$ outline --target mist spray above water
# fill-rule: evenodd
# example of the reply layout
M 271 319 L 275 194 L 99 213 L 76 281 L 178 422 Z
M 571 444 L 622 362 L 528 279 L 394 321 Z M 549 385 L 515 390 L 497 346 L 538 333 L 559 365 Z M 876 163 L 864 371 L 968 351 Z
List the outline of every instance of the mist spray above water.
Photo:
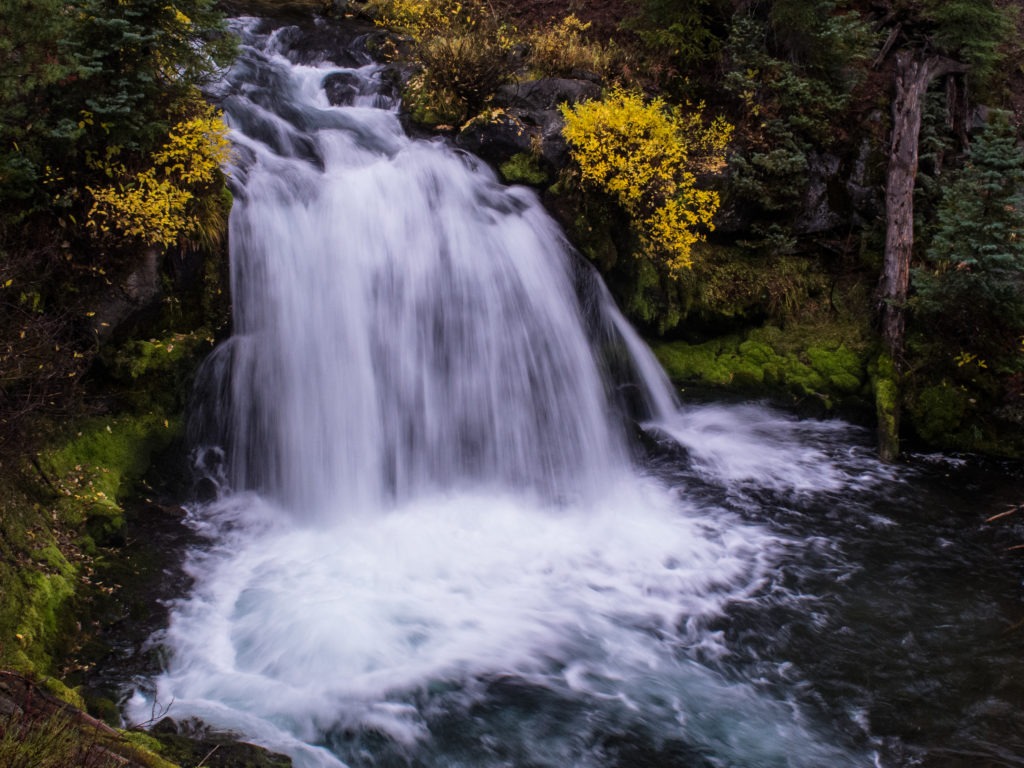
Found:
M 156 705 L 173 702 L 172 717 L 196 717 L 290 753 L 299 765 L 627 766 L 635 752 L 668 766 L 836 766 L 865 764 L 862 758 L 832 745 L 783 693 L 730 672 L 728 646 L 713 622 L 764 587 L 775 556 L 789 544 L 718 509 L 694 509 L 682 494 L 638 469 L 629 440 L 636 419 L 654 421 L 685 443 L 676 403 L 661 372 L 529 190 L 501 186 L 487 167 L 441 143 L 404 136 L 392 101 L 381 94 L 379 67 L 301 66 L 284 57 L 279 34 L 260 35 L 253 21 L 244 21 L 242 56 L 229 77 L 224 101 L 238 153 L 230 231 L 235 332 L 203 370 L 194 421 L 205 462 L 219 455 L 220 499 L 194 509 L 193 519 L 211 542 L 189 558 L 194 593 L 176 605 L 163 641 L 171 652 L 167 671 L 128 708 L 143 721 Z M 331 107 L 323 90 L 324 77 L 339 70 L 355 85 L 351 103 Z

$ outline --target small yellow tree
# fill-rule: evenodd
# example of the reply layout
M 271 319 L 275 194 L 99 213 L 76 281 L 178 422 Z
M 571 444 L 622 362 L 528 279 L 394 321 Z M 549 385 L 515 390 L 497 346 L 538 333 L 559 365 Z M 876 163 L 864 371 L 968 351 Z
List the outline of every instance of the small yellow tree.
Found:
M 672 275 L 692 265 L 691 247 L 713 228 L 712 219 L 720 204 L 718 192 L 697 188 L 697 173 L 709 173 L 724 167 L 724 152 L 733 129 L 722 117 L 706 123 L 700 104 L 688 112 L 666 105 L 662 99 L 647 101 L 638 93 L 614 86 L 601 100 L 561 106 L 566 123 L 563 132 L 584 183 L 611 195 L 630 216 L 642 247 L 639 255 L 665 267 Z
M 208 235 L 209 222 L 203 220 L 212 210 L 204 202 L 205 198 L 216 194 L 221 181 L 220 168 L 230 157 L 228 130 L 217 110 L 206 104 L 193 105 L 192 114 L 172 126 L 164 146 L 150 157 L 151 165 L 133 175 L 111 158 L 103 162 L 102 169 L 115 181 L 103 187 L 87 187 L 94 200 L 87 221 L 88 228 L 101 237 L 110 233 L 139 240 L 147 245 L 171 246 L 182 238 Z

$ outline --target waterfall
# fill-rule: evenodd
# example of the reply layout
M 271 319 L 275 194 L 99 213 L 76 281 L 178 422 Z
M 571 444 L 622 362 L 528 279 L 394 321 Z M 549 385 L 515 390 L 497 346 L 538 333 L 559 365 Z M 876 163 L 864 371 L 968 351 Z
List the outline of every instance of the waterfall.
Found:
M 530 190 L 503 186 L 485 165 L 443 143 L 406 137 L 377 65 L 293 64 L 283 36 L 242 19 L 243 47 L 222 96 L 236 148 L 230 233 L 235 335 L 217 350 L 200 375 L 192 434 L 208 469 L 219 456 L 219 497 L 192 509 L 192 521 L 210 540 L 188 559 L 194 591 L 177 603 L 161 641 L 170 652 L 166 673 L 136 693 L 128 712 L 140 721 L 167 702 L 176 718 L 195 716 L 291 754 L 298 765 L 628 766 L 631 754 L 664 766 L 863 766 L 863 756 L 823 734 L 798 702 L 729 671 L 727 638 L 714 626 L 732 604 L 753 599 L 769 582 L 773 561 L 793 544 L 723 509 L 696 505 L 639 464 L 631 433 L 641 421 L 663 423 L 662 435 L 680 431 L 677 401 L 652 357 Z M 345 104 L 330 105 L 323 82 L 340 73 L 350 94 Z

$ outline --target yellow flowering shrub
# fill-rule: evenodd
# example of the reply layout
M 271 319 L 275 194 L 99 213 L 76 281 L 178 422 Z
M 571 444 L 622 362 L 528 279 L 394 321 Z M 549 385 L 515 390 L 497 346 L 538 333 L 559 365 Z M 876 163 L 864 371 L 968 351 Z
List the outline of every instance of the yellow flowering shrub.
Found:
M 703 230 L 712 229 L 712 219 L 720 204 L 718 192 L 698 189 L 696 172 L 712 172 L 724 166 L 724 152 L 733 128 L 721 118 L 705 123 L 700 105 L 686 113 L 666 105 L 662 99 L 646 101 L 641 94 L 615 86 L 600 100 L 561 107 L 566 123 L 563 130 L 584 185 L 598 189 L 613 197 L 631 217 L 642 247 L 642 255 L 676 273 L 692 264 L 692 245 L 703 238 Z
M 87 187 L 94 200 L 86 224 L 97 235 L 115 234 L 136 239 L 150 245 L 170 246 L 182 238 L 203 234 L 205 210 L 204 198 L 218 191 L 221 167 L 230 157 L 230 145 L 227 135 L 228 130 L 217 110 L 204 104 L 194 107 L 194 113 L 172 127 L 162 148 L 150 156 L 151 165 L 132 176 L 120 165 L 108 158 L 101 165 L 108 175 L 116 178 L 114 183 L 101 187 Z

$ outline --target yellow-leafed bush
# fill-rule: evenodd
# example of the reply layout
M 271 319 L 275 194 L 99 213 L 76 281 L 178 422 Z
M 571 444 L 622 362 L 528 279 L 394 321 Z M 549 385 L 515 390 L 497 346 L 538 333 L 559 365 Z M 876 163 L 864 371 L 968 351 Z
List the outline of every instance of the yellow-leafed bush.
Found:
M 150 244 L 171 245 L 176 242 L 179 236 L 195 227 L 195 221 L 188 213 L 188 203 L 194 198 L 191 192 L 176 185 L 175 181 L 165 178 L 158 178 L 155 169 L 148 169 L 138 174 L 129 184 L 111 185 L 96 189 L 89 188 L 95 200 L 89 216 L 88 225 L 101 233 L 115 232 L 125 236 L 136 238 Z
M 563 130 L 584 184 L 611 195 L 631 217 L 643 248 L 641 254 L 675 273 L 691 265 L 691 246 L 703 237 L 703 230 L 712 229 L 712 219 L 719 205 L 718 192 L 698 189 L 696 172 L 712 172 L 724 165 L 724 151 L 733 128 L 721 118 L 705 123 L 699 106 L 686 113 L 666 105 L 661 99 L 646 101 L 640 94 L 617 87 L 610 90 L 602 100 L 561 107 L 566 124 Z
M 219 195 L 221 166 L 229 159 L 230 149 L 226 127 L 218 111 L 202 103 L 193 108 L 194 113 L 173 126 L 163 147 L 151 156 L 151 166 L 131 176 L 121 167 L 107 160 L 104 168 L 110 176 L 120 177 L 111 185 L 87 188 L 94 198 L 87 225 L 98 235 L 113 234 L 136 239 L 148 245 L 170 246 L 184 237 L 210 238 L 205 198 Z

